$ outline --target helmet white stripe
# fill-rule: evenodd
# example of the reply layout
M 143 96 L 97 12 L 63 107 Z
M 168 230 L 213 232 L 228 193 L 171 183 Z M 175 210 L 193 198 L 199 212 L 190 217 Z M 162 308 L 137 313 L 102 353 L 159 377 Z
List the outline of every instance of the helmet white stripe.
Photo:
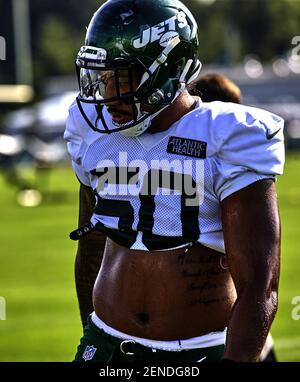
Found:
M 191 77 L 187 82 L 187 84 L 189 84 L 197 78 L 202 68 L 202 64 L 198 59 L 198 68 L 196 72 Z
M 189 59 L 186 64 L 183 70 L 179 80 L 180 83 L 183 83 L 187 82 L 184 80 L 186 80 L 186 76 L 193 62 L 193 60 L 191 59 Z
M 159 66 L 165 62 L 169 54 L 180 42 L 180 38 L 181 37 L 177 36 L 171 40 L 170 41 L 166 47 L 162 52 L 156 59 L 149 68 L 149 71 L 153 74 Z M 146 71 L 143 76 L 139 85 L 137 89 L 138 89 L 149 79 L 149 75 Z

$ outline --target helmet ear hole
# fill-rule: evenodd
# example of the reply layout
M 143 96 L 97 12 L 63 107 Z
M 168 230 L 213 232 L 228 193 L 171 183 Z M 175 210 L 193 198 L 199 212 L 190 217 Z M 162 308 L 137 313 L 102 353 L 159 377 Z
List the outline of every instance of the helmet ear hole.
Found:
M 165 101 L 165 96 L 162 90 L 158 89 L 156 89 L 148 98 L 148 104 L 153 105 L 159 104 L 160 103 L 164 101 Z

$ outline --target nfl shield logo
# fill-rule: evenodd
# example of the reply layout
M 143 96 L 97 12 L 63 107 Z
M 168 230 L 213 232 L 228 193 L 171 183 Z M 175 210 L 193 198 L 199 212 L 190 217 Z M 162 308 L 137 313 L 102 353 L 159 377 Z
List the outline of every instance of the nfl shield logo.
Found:
M 97 347 L 96 349 L 93 345 L 91 346 L 87 346 L 83 354 L 82 358 L 86 361 L 91 361 L 94 356 L 97 350 Z

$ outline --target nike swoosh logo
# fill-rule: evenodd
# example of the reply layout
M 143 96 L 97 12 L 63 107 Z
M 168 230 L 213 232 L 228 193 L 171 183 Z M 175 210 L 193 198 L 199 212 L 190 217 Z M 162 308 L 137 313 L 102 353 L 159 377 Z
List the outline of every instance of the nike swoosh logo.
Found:
M 279 129 L 275 132 L 270 134 L 267 130 L 266 134 L 266 138 L 269 140 L 271 140 L 275 135 L 276 137 L 277 133 L 282 129 Z
M 206 356 L 201 359 L 196 362 L 202 362 L 208 357 Z

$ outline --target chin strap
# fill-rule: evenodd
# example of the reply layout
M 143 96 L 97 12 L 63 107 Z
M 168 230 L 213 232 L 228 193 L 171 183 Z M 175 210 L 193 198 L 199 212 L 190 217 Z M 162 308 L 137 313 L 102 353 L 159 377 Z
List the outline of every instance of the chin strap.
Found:
M 185 82 L 180 82 L 180 86 L 175 95 L 174 98 L 171 103 L 158 110 L 158 111 L 151 115 L 147 118 L 138 124 L 132 127 L 122 131 L 120 131 L 121 134 L 126 137 L 135 137 L 139 136 L 145 132 L 151 125 L 153 119 L 157 117 L 160 113 L 168 107 L 185 91 L 186 87 L 186 86 Z M 141 111 L 141 104 L 139 103 L 140 104 L 136 104 L 137 112 L 138 110 L 137 117 L 138 118 L 143 117 L 143 113 Z
M 127 129 L 119 132 L 126 137 L 135 137 L 139 136 L 145 132 L 150 126 L 153 119 L 163 111 L 168 105 L 167 105 L 155 113 L 151 115 L 150 115 L 139 123 L 130 128 Z M 144 114 L 141 110 L 141 104 L 139 103 L 140 104 L 136 104 L 137 112 L 137 119 L 138 119 L 142 118 Z

